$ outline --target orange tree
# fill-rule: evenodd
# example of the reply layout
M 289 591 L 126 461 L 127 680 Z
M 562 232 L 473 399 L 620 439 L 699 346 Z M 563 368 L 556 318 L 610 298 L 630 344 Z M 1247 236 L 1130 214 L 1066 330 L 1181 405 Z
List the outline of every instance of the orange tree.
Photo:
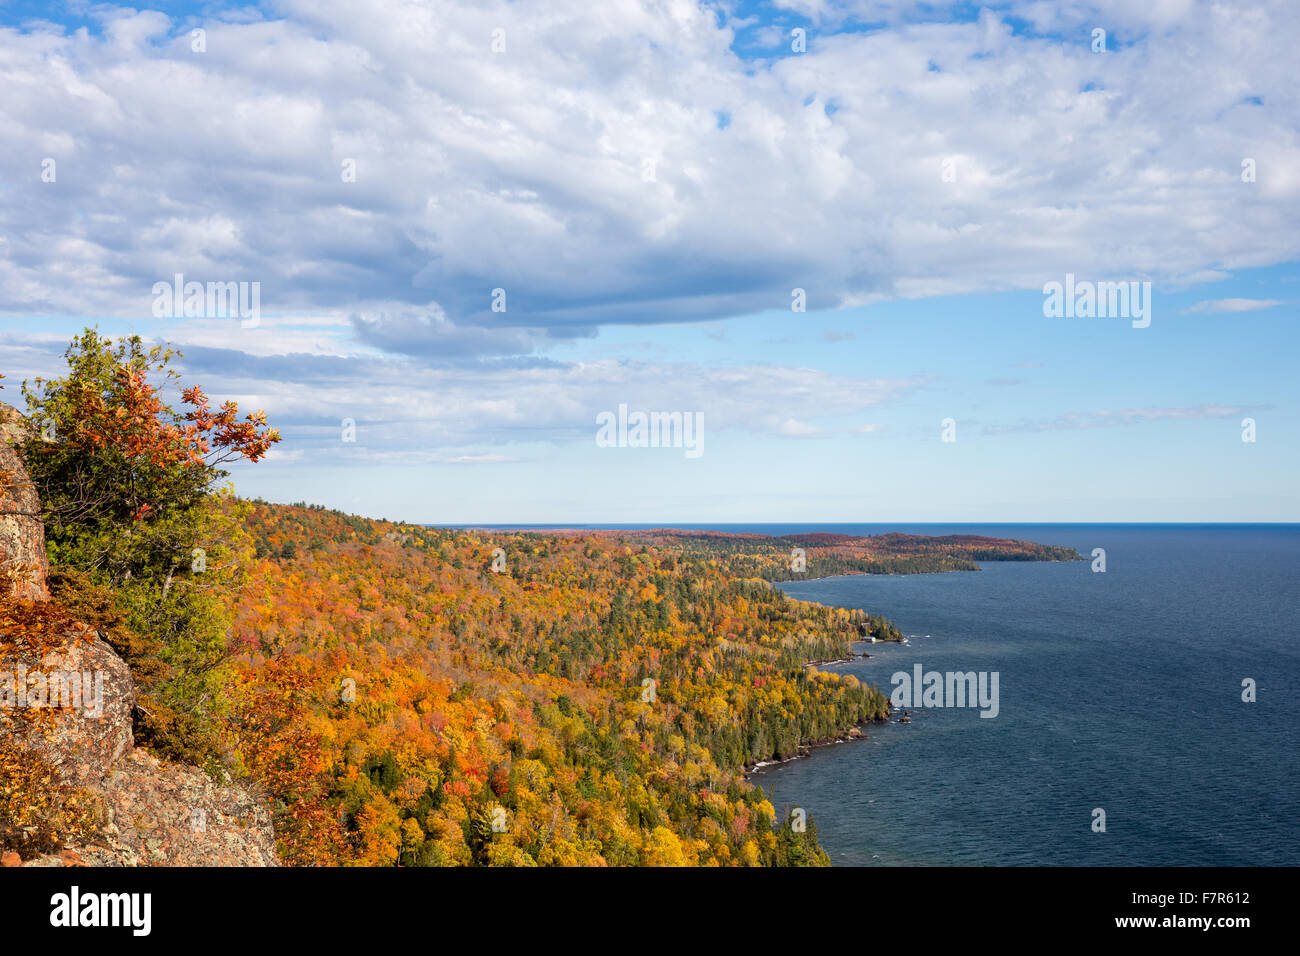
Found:
M 97 589 L 92 602 L 84 593 L 62 595 L 70 604 L 101 606 L 111 637 L 130 662 L 142 692 L 140 736 L 173 755 L 201 762 L 215 758 L 213 721 L 219 716 L 226 663 L 229 593 L 239 582 L 238 566 L 246 546 L 238 508 L 219 503 L 224 464 L 239 458 L 258 462 L 280 438 L 260 411 L 241 417 L 233 401 L 214 408 L 198 386 L 181 389 L 179 410 L 168 404 L 162 388 L 180 389 L 178 374 L 169 365 L 180 354 L 162 346 L 147 348 L 137 335 L 114 342 L 88 328 L 66 349 L 67 375 L 22 385 L 32 425 L 21 451 L 41 501 L 52 568 L 76 572 L 51 579 Z M 106 588 L 115 607 L 103 607 Z

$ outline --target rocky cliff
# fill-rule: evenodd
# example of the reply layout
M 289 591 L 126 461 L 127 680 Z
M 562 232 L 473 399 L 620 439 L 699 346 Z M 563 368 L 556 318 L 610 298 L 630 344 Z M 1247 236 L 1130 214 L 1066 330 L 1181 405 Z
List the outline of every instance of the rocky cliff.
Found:
M 0 569 L 6 576 L 3 582 L 10 594 L 21 600 L 44 600 L 48 598 L 45 582 L 48 568 L 38 498 L 23 466 L 11 443 L 22 439 L 26 431 L 21 415 L 5 403 L 0 403 Z
M 73 620 L 50 602 L 43 528 L 36 492 L 11 442 L 21 437 L 24 422 L 14 410 L 0 403 L 0 744 L 11 771 L 0 783 L 0 850 L 4 865 L 217 865 L 250 866 L 277 865 L 270 811 L 263 799 L 244 787 L 218 783 L 196 768 L 167 763 L 135 747 L 131 728 L 136 689 L 128 667 L 96 630 Z M 83 827 L 64 827 L 70 818 L 85 822 Z M 34 779 L 19 781 L 28 770 Z

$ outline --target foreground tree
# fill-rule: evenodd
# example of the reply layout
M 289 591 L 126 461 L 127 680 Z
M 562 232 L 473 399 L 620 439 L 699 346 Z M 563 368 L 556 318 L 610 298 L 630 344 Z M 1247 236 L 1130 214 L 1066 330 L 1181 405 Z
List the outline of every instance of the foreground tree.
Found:
M 210 765 L 215 759 L 214 720 L 220 715 L 231 589 L 238 586 L 247 545 L 238 504 L 222 500 L 223 464 L 239 459 L 258 462 L 280 438 L 260 411 L 241 417 L 233 401 L 214 409 L 198 386 L 180 389 L 182 411 L 168 405 L 160 388 L 180 388 L 178 374 L 168 366 L 180 354 L 163 347 L 147 348 L 137 335 L 115 342 L 88 329 L 66 349 L 67 376 L 23 384 L 31 425 L 22 453 L 42 504 L 53 583 L 63 589 L 59 597 L 107 629 L 111 640 L 130 662 L 141 691 L 137 736 L 174 756 Z

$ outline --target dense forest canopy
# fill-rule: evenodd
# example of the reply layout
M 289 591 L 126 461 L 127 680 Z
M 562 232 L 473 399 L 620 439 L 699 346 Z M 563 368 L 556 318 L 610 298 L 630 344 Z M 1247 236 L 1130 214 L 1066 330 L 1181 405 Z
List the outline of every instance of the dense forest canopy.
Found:
M 246 523 L 256 545 L 249 600 L 238 613 L 231 636 L 247 705 L 230 723 L 236 750 L 249 749 L 246 720 L 283 782 L 287 809 L 313 820 L 338 819 L 336 829 L 285 828 L 286 856 L 307 859 L 332 855 L 362 863 L 514 863 L 705 864 L 825 862 L 812 829 L 798 833 L 741 774 L 745 764 L 795 754 L 801 745 L 887 713 L 887 698 L 855 680 L 805 667 L 807 661 L 843 657 L 863 631 L 867 615 L 790 600 L 764 581 L 737 579 L 695 556 L 594 536 L 454 531 L 362 519 L 323 509 L 255 503 Z M 259 728 L 269 709 L 287 709 L 269 736 Z M 293 680 L 294 695 L 281 694 L 279 680 Z

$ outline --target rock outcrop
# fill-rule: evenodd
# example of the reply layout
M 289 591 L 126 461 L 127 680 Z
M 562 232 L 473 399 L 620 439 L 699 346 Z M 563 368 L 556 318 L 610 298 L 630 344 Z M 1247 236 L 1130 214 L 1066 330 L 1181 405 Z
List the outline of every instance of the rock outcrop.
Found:
M 264 800 L 245 787 L 217 783 L 199 769 L 164 762 L 134 746 L 131 721 L 137 693 L 129 668 L 96 630 L 60 616 L 49 603 L 43 529 L 38 500 L 22 462 L 9 443 L 23 428 L 22 418 L 5 405 L 0 410 L 0 600 L 6 602 L 5 629 L 0 632 L 0 744 L 18 748 L 35 763 L 54 769 L 60 784 L 89 795 L 103 811 L 92 837 L 64 846 L 60 852 L 35 856 L 20 846 L 0 846 L 4 865 L 139 865 L 278 866 L 270 812 Z M 36 621 L 27 632 L 13 621 Z
M 15 685 L 26 683 L 22 700 L 13 700 L 13 706 L 48 709 L 50 719 L 36 721 L 18 720 L 6 722 L 11 739 L 37 753 L 59 773 L 60 780 L 77 787 L 94 787 L 108 776 L 114 764 L 133 749 L 132 714 L 135 698 L 134 682 L 126 664 L 93 629 L 74 622 L 38 651 L 14 644 L 0 648 L 0 674 L 13 675 Z M 32 695 L 43 685 L 45 704 L 31 704 Z
M 198 866 L 277 866 L 270 812 L 265 804 L 243 787 L 218 784 L 200 770 L 163 762 L 141 750 L 133 749 L 115 764 L 93 790 L 104 797 L 109 815 L 95 843 L 41 856 L 25 864 L 40 866 L 79 865 L 131 866 L 136 865 Z
M 27 433 L 21 416 L 10 406 L 0 403 L 0 571 L 11 594 L 22 600 L 44 600 L 48 598 L 46 583 L 48 569 L 38 497 L 27 473 L 11 442 L 19 440 Z

